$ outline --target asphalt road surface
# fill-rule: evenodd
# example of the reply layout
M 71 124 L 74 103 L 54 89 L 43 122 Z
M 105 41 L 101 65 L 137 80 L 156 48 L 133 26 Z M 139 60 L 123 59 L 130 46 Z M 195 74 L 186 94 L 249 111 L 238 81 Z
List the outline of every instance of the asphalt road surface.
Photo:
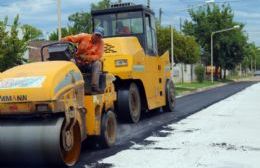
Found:
M 158 112 L 153 112 L 145 114 L 142 120 L 137 124 L 119 124 L 118 129 L 118 139 L 116 144 L 113 148 L 100 150 L 98 149 L 93 149 L 83 148 L 82 150 L 81 157 L 79 163 L 75 167 L 81 168 L 82 167 L 111 167 L 111 165 L 99 164 L 98 161 L 114 154 L 128 148 L 135 143 L 150 143 L 144 141 L 145 138 L 153 134 L 158 134 L 158 136 L 167 136 L 158 131 L 165 125 L 179 121 L 211 105 L 232 95 L 250 86 L 257 82 L 237 82 L 213 89 L 190 95 L 185 96 L 177 99 L 175 112 L 168 113 Z

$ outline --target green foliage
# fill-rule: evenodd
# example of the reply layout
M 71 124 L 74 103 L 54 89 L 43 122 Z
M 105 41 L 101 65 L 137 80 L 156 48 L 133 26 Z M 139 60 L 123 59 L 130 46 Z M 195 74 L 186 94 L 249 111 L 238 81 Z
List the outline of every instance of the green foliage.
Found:
M 38 37 L 42 34 L 41 31 L 31 26 L 27 25 L 22 26 L 20 30 L 19 17 L 19 15 L 17 15 L 9 29 L 7 26 L 8 19 L 7 17 L 3 20 L 5 21 L 0 21 L 0 72 L 1 72 L 14 66 L 19 65 L 26 61 L 23 57 L 24 54 L 27 49 L 27 45 L 29 41 Z
M 105 9 L 109 7 L 110 7 L 111 1 L 109 0 L 102 0 L 97 3 L 96 4 L 94 3 L 91 4 L 91 8 L 92 10 Z
M 75 34 L 77 33 L 74 33 L 70 27 L 66 28 L 62 28 L 61 30 L 62 34 L 62 37 L 65 37 L 69 35 Z M 56 30 L 56 31 L 51 33 L 49 36 L 49 40 L 53 41 L 57 41 L 58 39 L 58 30 Z
M 77 12 L 77 13 L 70 15 L 68 19 L 70 23 L 70 28 L 69 26 L 70 31 L 74 34 L 85 32 L 86 33 L 90 33 L 92 31 L 92 27 L 91 14 L 86 12 Z
M 242 66 L 243 70 L 246 70 L 247 68 L 251 69 L 252 68 L 254 68 L 254 63 L 256 56 L 257 58 L 257 53 L 258 51 L 254 43 L 251 43 L 244 46 L 244 57 L 242 62 Z M 252 67 L 251 66 L 252 63 Z
M 90 33 L 92 29 L 92 27 L 91 14 L 86 12 L 78 12 L 69 16 L 68 21 L 69 19 L 69 26 L 67 27 L 63 27 L 61 30 L 62 37 L 65 37 L 69 35 L 73 35 L 81 33 Z M 56 41 L 58 40 L 58 30 L 57 30 L 53 32 L 52 32 L 49 37 L 49 40 Z
M 260 48 L 256 48 L 256 66 L 257 70 L 260 70 Z
M 205 69 L 203 65 L 197 65 L 195 68 L 195 72 L 197 79 L 198 82 L 201 83 L 204 81 Z
M 27 41 L 38 38 L 43 35 L 41 30 L 38 29 L 30 25 L 26 24 L 21 27 L 24 37 L 24 40 Z
M 187 36 L 180 33 L 175 30 L 173 31 L 174 41 L 174 54 L 175 62 L 180 62 L 188 64 L 192 64 L 198 62 L 200 58 L 200 48 L 198 44 L 192 36 Z M 170 27 L 164 27 L 157 25 L 157 31 L 158 47 L 159 53 L 160 55 L 164 53 L 166 51 L 171 49 L 171 31 Z
M 235 68 L 235 66 L 243 61 L 244 57 L 244 47 L 247 43 L 247 37 L 243 33 L 242 28 L 243 30 L 243 25 L 238 23 L 234 22 L 234 15 L 232 10 L 229 5 L 225 5 L 219 6 L 215 4 L 213 6 L 209 5 L 205 7 L 202 7 L 197 10 L 190 10 L 190 14 L 192 21 L 185 21 L 183 28 L 184 34 L 192 35 L 196 37 L 196 41 L 199 43 L 203 50 L 202 55 L 202 59 L 205 64 L 210 64 L 211 33 L 220 30 L 233 27 L 233 26 L 238 24 L 242 27 L 238 30 L 234 30 L 217 34 L 214 35 L 214 64 L 215 66 L 230 70 Z

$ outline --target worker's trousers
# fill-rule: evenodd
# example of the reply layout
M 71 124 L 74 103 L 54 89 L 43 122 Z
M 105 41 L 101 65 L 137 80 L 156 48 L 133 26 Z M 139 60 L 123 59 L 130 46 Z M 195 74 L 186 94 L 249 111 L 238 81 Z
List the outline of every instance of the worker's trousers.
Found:
M 101 61 L 98 60 L 93 62 L 92 63 L 80 66 L 80 71 L 81 69 L 82 73 L 87 73 L 91 72 L 92 75 L 91 84 L 92 87 L 99 88 L 99 80 L 101 71 L 101 67 L 102 65 Z

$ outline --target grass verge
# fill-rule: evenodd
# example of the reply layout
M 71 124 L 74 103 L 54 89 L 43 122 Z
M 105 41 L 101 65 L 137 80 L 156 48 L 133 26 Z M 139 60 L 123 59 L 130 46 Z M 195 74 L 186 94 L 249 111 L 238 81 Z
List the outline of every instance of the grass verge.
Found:
M 227 80 L 223 81 L 214 81 L 214 83 L 211 83 L 211 81 L 205 81 L 201 83 L 197 82 L 187 83 L 179 83 L 175 84 L 176 92 L 176 96 L 181 95 L 185 93 L 195 91 L 199 89 L 211 87 L 219 84 L 224 83 L 231 82 L 230 80 Z

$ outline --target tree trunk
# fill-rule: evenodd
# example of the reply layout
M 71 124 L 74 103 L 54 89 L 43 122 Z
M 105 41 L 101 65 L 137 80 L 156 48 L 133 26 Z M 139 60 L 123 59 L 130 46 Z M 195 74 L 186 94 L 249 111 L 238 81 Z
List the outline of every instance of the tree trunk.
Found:
M 226 79 L 226 69 L 224 69 L 224 79 Z
M 220 69 L 220 79 L 223 79 L 222 70 L 221 66 Z
M 181 79 L 183 85 L 184 82 L 184 68 L 183 64 L 185 63 L 181 63 L 181 70 L 182 78 Z
M 218 72 L 219 66 L 215 66 L 214 79 L 215 80 L 219 79 L 218 78 Z
M 190 70 L 191 68 L 190 74 L 191 72 L 191 82 L 193 82 L 193 64 L 191 64 L 190 68 L 191 66 Z

